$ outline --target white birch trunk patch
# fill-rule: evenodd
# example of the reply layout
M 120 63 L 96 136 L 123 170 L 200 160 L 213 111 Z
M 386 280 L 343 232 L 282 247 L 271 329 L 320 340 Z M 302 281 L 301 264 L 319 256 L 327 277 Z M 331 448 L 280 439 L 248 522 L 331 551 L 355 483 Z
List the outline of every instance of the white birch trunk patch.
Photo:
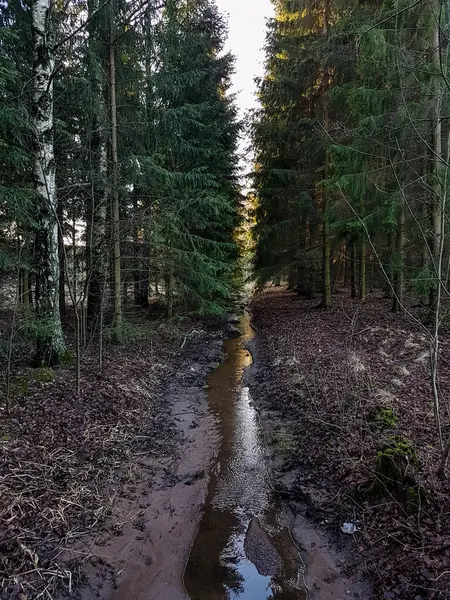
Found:
M 36 259 L 36 308 L 39 321 L 38 332 L 38 360 L 43 363 L 57 363 L 65 351 L 65 347 L 59 310 L 58 294 L 59 290 L 59 265 L 57 207 L 53 131 L 53 78 L 55 66 L 53 25 L 52 20 L 53 0 L 33 0 L 32 5 L 33 44 L 34 51 L 33 64 L 33 122 L 35 147 L 34 178 L 35 184 L 37 229 L 35 241 Z

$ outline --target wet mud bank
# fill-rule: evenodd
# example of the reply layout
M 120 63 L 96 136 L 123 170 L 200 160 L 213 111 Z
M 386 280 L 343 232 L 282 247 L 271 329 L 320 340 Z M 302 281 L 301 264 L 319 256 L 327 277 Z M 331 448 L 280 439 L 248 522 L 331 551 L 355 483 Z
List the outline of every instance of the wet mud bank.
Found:
M 259 427 L 264 441 L 266 461 L 270 475 L 272 489 L 279 506 L 279 523 L 291 536 L 296 549 L 301 556 L 304 569 L 303 577 L 305 593 L 304 597 L 310 600 L 341 600 L 345 598 L 367 600 L 373 598 L 371 585 L 355 552 L 355 545 L 340 541 L 325 528 L 326 524 L 307 502 L 295 493 L 296 472 L 292 470 L 287 454 L 289 439 L 284 440 L 277 436 L 277 431 L 284 421 L 275 410 L 268 410 L 269 405 L 273 408 L 280 406 L 284 399 L 281 395 L 277 398 L 268 398 L 264 384 L 265 374 L 269 373 L 271 368 L 260 349 L 264 342 L 252 318 L 250 322 L 255 335 L 247 341 L 246 346 L 252 357 L 252 361 L 244 376 L 244 380 L 251 393 Z M 295 596 L 280 596 L 280 600 L 294 600 Z
M 182 575 L 198 525 L 202 507 L 207 493 L 210 469 L 217 451 L 219 438 L 216 420 L 209 410 L 205 390 L 205 377 L 223 358 L 222 348 L 223 339 L 216 337 L 188 341 L 176 361 L 176 365 L 162 392 L 167 409 L 166 420 L 170 422 L 169 435 L 159 441 L 160 452 L 140 457 L 135 463 L 135 471 L 122 474 L 127 481 L 121 495 L 114 503 L 113 514 L 114 529 L 105 530 L 92 541 L 83 567 L 85 584 L 77 595 L 83 600 L 187 600 Z M 111 494 L 115 493 L 112 485 Z

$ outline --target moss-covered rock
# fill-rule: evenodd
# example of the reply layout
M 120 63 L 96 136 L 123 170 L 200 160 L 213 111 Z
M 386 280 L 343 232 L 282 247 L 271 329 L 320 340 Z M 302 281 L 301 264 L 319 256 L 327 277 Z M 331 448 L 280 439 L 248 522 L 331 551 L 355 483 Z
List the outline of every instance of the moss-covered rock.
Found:
M 402 436 L 392 436 L 381 445 L 377 453 L 376 472 L 376 477 L 378 484 L 390 490 L 394 490 L 403 487 L 407 473 L 411 466 L 417 465 L 417 455 L 411 442 Z
M 394 411 L 391 407 L 387 406 L 381 406 L 374 410 L 374 421 L 381 426 L 386 429 L 394 429 L 397 425 L 398 419 Z

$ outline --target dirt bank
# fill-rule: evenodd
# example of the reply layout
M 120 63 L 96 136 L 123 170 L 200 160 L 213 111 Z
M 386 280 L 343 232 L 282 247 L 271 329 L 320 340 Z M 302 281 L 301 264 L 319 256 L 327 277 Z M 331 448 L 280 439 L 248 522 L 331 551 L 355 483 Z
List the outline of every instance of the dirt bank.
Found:
M 204 389 L 205 374 L 222 358 L 220 332 L 190 335 L 192 328 L 172 333 L 163 329 L 148 343 L 142 343 L 130 349 L 110 348 L 102 374 L 98 373 L 94 357 L 86 356 L 83 365 L 82 394 L 75 398 L 73 368 L 46 373 L 45 383 L 34 378 L 38 373 L 27 373 L 27 391 L 15 398 L 10 419 L 2 416 L 0 516 L 2 526 L 0 535 L 2 598 L 28 600 L 36 597 L 61 598 L 76 596 L 82 598 L 172 600 L 185 598 L 182 575 L 207 487 L 208 468 L 215 452 L 217 437 L 214 421 L 208 412 Z
M 361 598 L 410 600 L 450 598 L 449 483 L 436 478 L 438 451 L 432 411 L 428 367 L 429 345 L 421 327 L 404 316 L 390 314 L 385 300 L 371 299 L 364 306 L 338 298 L 332 311 L 324 312 L 317 309 L 317 303 L 302 299 L 278 287 L 255 298 L 252 305 L 253 323 L 258 334 L 251 348 L 257 362 L 250 381 L 251 393 L 257 406 L 269 449 L 275 487 L 287 502 L 292 530 L 300 546 L 316 552 L 322 543 L 338 556 L 338 572 L 352 580 L 368 577 L 373 581 L 374 595 Z M 409 495 L 394 489 L 375 487 L 377 454 L 384 443 L 399 436 L 404 440 L 413 440 L 413 459 L 406 465 L 405 480 L 411 488 L 422 490 L 413 504 Z M 444 399 L 450 392 L 450 370 L 446 362 L 441 371 L 441 394 Z M 340 531 L 345 521 L 359 529 L 352 536 Z M 443 355 L 448 357 L 448 341 L 443 339 Z M 326 568 L 316 562 L 320 571 L 326 572 Z M 315 585 L 323 588 L 319 576 Z
M 218 437 L 214 419 L 209 412 L 204 390 L 204 378 L 208 371 L 215 366 L 221 355 L 222 342 L 218 340 L 199 340 L 197 344 L 190 344 L 174 370 L 163 394 L 164 402 L 168 409 L 167 418 L 172 423 L 170 449 L 153 458 L 145 456 L 133 476 L 132 488 L 127 496 L 120 499 L 114 510 L 117 520 L 123 515 L 128 522 L 118 534 L 111 533 L 107 539 L 93 544 L 90 553 L 92 557 L 87 564 L 86 572 L 90 583 L 81 590 L 81 597 L 86 600 L 97 598 L 113 600 L 184 600 L 188 598 L 183 585 L 182 576 L 207 490 L 209 468 L 217 448 Z M 131 521 L 125 515 L 134 515 Z

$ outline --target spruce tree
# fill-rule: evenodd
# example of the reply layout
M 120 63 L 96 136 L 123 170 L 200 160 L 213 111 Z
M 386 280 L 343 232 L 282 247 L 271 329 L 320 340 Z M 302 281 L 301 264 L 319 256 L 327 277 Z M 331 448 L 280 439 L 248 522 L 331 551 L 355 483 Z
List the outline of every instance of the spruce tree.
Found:
M 256 151 L 255 190 L 258 201 L 256 235 L 258 240 L 255 265 L 257 278 L 262 282 L 285 276 L 293 288 L 311 297 L 315 290 L 314 273 L 317 269 L 322 244 L 317 235 L 322 205 L 323 191 L 318 184 L 324 177 L 323 169 L 327 140 L 322 127 L 324 111 L 324 71 L 319 49 L 323 47 L 323 4 L 310 2 L 279 0 L 275 7 L 276 16 L 269 24 L 266 49 L 266 75 L 259 83 L 262 108 L 256 114 L 253 123 L 253 141 Z
M 233 61 L 230 55 L 221 55 L 226 31 L 225 23 L 213 3 L 208 0 L 168 2 L 155 34 L 160 65 L 152 76 L 152 93 L 156 107 L 150 113 L 154 125 L 152 133 L 153 143 L 150 154 L 138 158 L 141 169 L 138 187 L 146 192 L 153 218 L 152 241 L 166 289 L 167 312 L 172 315 L 175 303 L 198 312 L 219 312 L 230 296 L 236 246 L 232 236 L 237 220 L 238 199 L 236 175 L 236 138 L 239 127 L 233 102 L 228 93 Z

